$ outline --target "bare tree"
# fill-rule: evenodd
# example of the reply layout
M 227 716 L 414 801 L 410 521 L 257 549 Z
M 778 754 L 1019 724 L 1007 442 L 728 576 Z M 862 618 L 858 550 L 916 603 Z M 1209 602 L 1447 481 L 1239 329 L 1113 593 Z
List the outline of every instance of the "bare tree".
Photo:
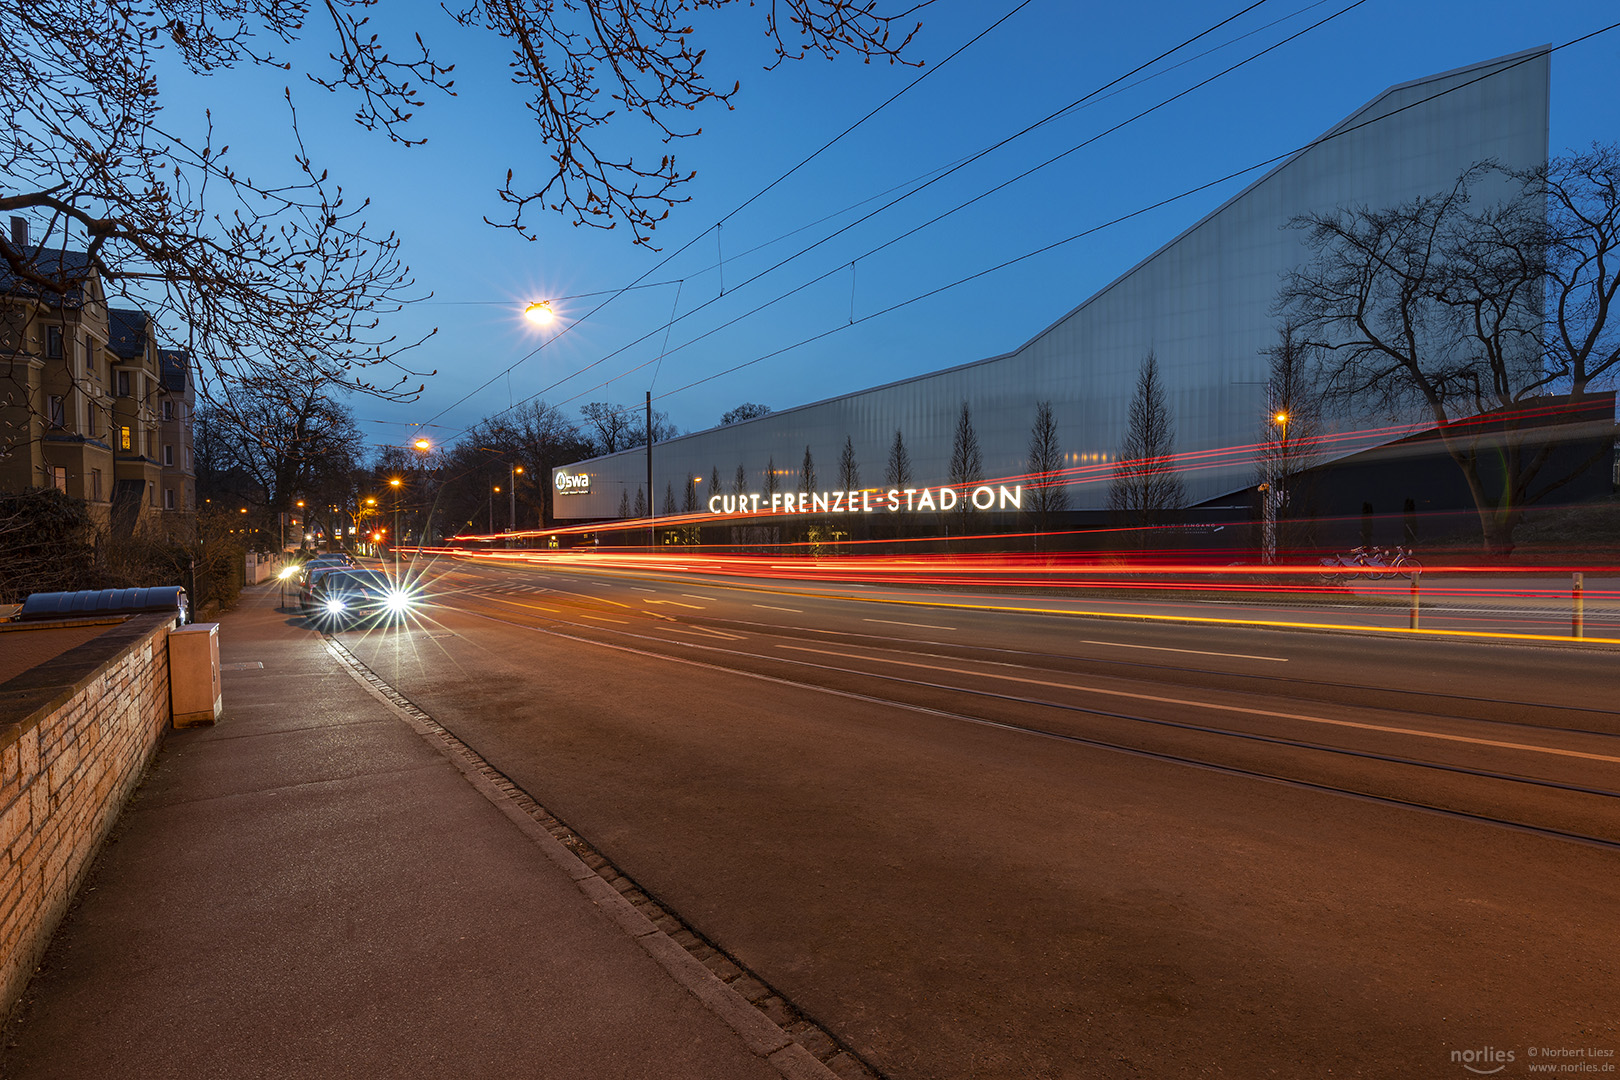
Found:
M 1143 361 L 1130 407 L 1127 429 L 1110 484 L 1108 505 L 1118 520 L 1138 528 L 1137 540 L 1140 545 L 1147 542 L 1147 531 L 1164 524 L 1185 504 L 1184 488 L 1174 464 L 1174 422 L 1166 401 L 1155 353 L 1150 350 Z
M 636 441 L 636 429 L 630 411 L 622 407 L 606 402 L 591 402 L 579 407 L 584 420 L 586 433 L 591 440 L 596 454 L 609 454 L 641 444 Z
M 672 482 L 666 482 L 666 491 L 661 510 L 661 516 L 666 517 L 671 517 L 678 513 L 676 500 L 672 484 Z
M 972 421 L 968 402 L 963 400 L 953 439 L 953 446 L 950 464 L 950 484 L 957 488 L 959 497 L 956 510 L 964 532 L 971 505 L 969 498 L 970 489 L 983 481 L 983 456 Z
M 801 465 L 798 491 L 806 493 L 814 492 L 817 488 L 817 475 L 811 449 L 807 444 Z
M 638 484 L 633 510 L 633 514 L 634 518 L 639 519 L 646 517 L 648 512 L 648 502 L 644 490 Z
M 699 508 L 697 489 L 697 478 L 689 476 L 686 481 L 682 509 L 684 513 L 695 513 Z
M 767 500 L 781 489 L 774 465 L 774 455 L 768 458 L 765 481 L 765 496 Z
M 227 133 L 215 131 L 211 116 L 189 123 L 163 93 L 170 83 L 245 77 L 255 68 L 295 71 L 326 90 L 345 93 L 359 125 L 403 146 L 420 143 L 408 123 L 432 96 L 454 97 L 453 65 L 439 55 L 449 41 L 492 35 L 510 50 L 509 70 L 548 153 L 524 158 L 549 161 L 532 180 L 510 168 L 497 193 L 509 213 L 496 223 L 536 237 L 524 213 L 543 206 L 577 223 L 609 229 L 624 221 L 636 243 L 647 243 L 694 174 L 681 169 L 667 144 L 698 134 L 693 111 L 730 104 L 740 84 L 705 71 L 694 16 L 735 0 L 586 0 L 565 4 L 512 4 L 486 0 L 438 7 L 438 34 L 415 9 L 365 0 L 197 0 L 141 6 L 114 0 L 28 0 L 0 6 L 0 211 L 28 211 L 49 224 L 44 236 L 72 231 L 86 241 L 90 267 L 116 290 L 138 282 L 161 283 L 139 292 L 139 306 L 165 309 L 173 326 L 189 325 L 193 354 L 248 371 L 291 363 L 373 392 L 397 392 L 400 382 L 362 373 L 370 365 L 394 362 L 400 347 L 379 331 L 375 317 L 413 295 L 392 234 L 375 232 L 364 222 L 365 200 L 354 201 L 301 146 L 292 89 L 285 92 L 288 128 L 297 146 L 294 175 L 250 178 L 232 167 Z M 849 52 L 901 62 L 911 34 L 873 4 L 847 0 L 789 0 L 770 7 L 764 24 L 778 60 Z M 80 270 L 52 267 L 9 248 L 2 253 L 13 272 L 58 295 L 81 283 Z M 324 58 L 305 70 L 303 57 Z
M 742 495 L 746 492 L 747 486 L 747 479 L 746 470 L 743 464 L 739 463 L 733 479 L 733 494 Z
M 1620 212 L 1615 209 L 1620 158 L 1611 147 L 1557 159 L 1546 168 L 1508 174 L 1487 163 L 1467 170 L 1449 191 L 1389 208 L 1343 210 L 1296 219 L 1314 253 L 1311 261 L 1287 277 L 1278 306 L 1321 351 L 1325 398 L 1350 414 L 1423 416 L 1434 424 L 1442 447 L 1461 472 L 1473 498 L 1486 551 L 1505 555 L 1526 508 L 1579 475 L 1581 469 L 1547 469 L 1560 440 L 1546 428 L 1548 414 L 1579 415 L 1585 390 L 1620 362 L 1611 305 L 1619 282 Z M 1485 205 L 1474 209 L 1474 196 L 1483 188 Z
M 622 519 L 630 518 L 632 511 L 628 486 L 622 490 L 618 511 L 618 517 Z
M 889 454 L 885 474 L 885 481 L 890 487 L 903 489 L 909 486 L 913 479 L 913 471 L 910 457 L 904 442 L 901 430 L 897 429 Z
M 1312 519 L 1310 472 L 1320 462 L 1321 414 L 1314 378 L 1317 350 L 1302 342 L 1298 327 L 1285 321 L 1278 329 L 1278 340 L 1268 351 L 1267 406 L 1256 447 L 1256 468 L 1263 509 L 1262 547 L 1269 561 L 1280 551 L 1296 550 L 1309 545 Z
M 771 414 L 772 410 L 769 406 L 753 403 L 744 403 L 726 412 L 720 417 L 720 423 L 723 427 Z
M 203 423 L 211 474 L 238 468 L 254 483 L 234 493 L 272 513 L 288 512 L 300 495 L 308 495 L 311 508 L 338 496 L 347 505 L 352 475 L 359 466 L 360 437 L 349 409 L 327 397 L 320 381 L 287 379 L 251 393 L 239 389 L 228 392 L 224 402 L 205 410 Z
M 860 486 L 860 480 L 859 469 L 851 437 L 846 436 L 846 443 L 840 455 L 839 468 L 839 486 L 841 490 L 848 491 L 858 490 Z
M 1064 461 L 1051 401 L 1043 400 L 1037 403 L 1035 419 L 1031 429 L 1028 455 L 1026 464 L 1027 480 L 1031 488 L 1029 505 L 1037 534 L 1036 549 L 1041 546 L 1042 535 L 1050 529 L 1053 515 L 1069 508 L 1069 492 L 1063 481 Z

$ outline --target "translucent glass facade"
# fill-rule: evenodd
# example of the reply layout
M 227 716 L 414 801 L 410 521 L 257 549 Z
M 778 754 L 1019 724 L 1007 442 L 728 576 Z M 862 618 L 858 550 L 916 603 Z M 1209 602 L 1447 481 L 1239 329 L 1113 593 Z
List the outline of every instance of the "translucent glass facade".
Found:
M 847 436 L 853 443 L 863 486 L 880 486 L 896 430 L 902 431 L 917 486 L 947 484 L 954 429 L 965 400 L 984 454 L 984 477 L 992 479 L 1022 474 L 1037 400 L 1051 400 L 1068 464 L 1106 461 L 1118 450 L 1142 358 L 1151 348 L 1159 360 L 1182 454 L 1252 443 L 1265 411 L 1266 350 L 1276 339 L 1275 297 L 1283 275 L 1307 257 L 1299 232 L 1283 227 L 1293 216 L 1340 206 L 1386 206 L 1450 188 L 1466 167 L 1488 158 L 1519 169 L 1547 161 L 1550 63 L 1546 50 L 1533 50 L 1391 88 L 1015 351 L 985 360 L 658 444 L 654 449 L 654 488 L 660 509 L 667 486 L 681 503 L 688 477 L 704 477 L 697 489 L 705 502 L 716 469 L 729 493 L 739 464 L 747 472 L 747 491 L 764 491 L 768 463 L 781 472 L 779 488 L 794 491 L 807 444 L 812 449 L 821 489 L 838 487 L 838 460 Z M 588 475 L 589 490 L 554 500 L 558 519 L 616 518 L 625 492 L 633 496 L 647 481 L 644 449 L 586 461 L 558 472 Z M 1185 475 L 1189 501 L 1198 504 L 1253 485 L 1253 467 L 1240 464 Z M 1071 489 L 1071 507 L 1097 510 L 1106 504 L 1107 483 L 1089 483 Z

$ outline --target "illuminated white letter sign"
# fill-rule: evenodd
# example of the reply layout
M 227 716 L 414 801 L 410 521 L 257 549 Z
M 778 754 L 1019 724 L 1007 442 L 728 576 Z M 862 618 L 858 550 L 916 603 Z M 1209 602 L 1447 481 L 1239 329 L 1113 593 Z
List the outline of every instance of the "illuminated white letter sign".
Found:
M 573 474 L 562 472 L 555 473 L 554 484 L 558 494 L 567 495 L 589 493 L 590 489 L 590 478 L 588 474 Z
M 716 494 L 707 501 L 710 514 L 725 516 L 757 514 L 863 514 L 931 511 L 948 512 L 964 503 L 979 511 L 1002 510 L 1022 510 L 1022 486 L 983 486 L 968 491 L 946 486 L 933 488 L 875 489 L 805 493 L 771 493 L 768 503 L 757 493 L 734 495 Z M 559 474 L 558 487 L 562 490 L 562 478 Z

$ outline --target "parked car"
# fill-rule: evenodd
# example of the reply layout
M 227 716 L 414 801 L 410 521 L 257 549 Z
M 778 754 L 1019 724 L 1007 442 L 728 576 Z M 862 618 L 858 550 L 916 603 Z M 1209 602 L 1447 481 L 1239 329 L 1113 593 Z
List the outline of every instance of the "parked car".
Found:
M 378 570 L 362 569 L 343 569 L 322 573 L 315 582 L 311 603 L 316 621 L 328 627 L 401 619 L 417 605 L 416 595 L 392 577 Z

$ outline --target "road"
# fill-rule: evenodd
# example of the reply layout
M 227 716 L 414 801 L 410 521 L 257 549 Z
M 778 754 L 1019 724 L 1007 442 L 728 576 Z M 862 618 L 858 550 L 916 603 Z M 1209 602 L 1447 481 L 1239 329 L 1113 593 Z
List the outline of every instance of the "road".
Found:
M 1619 1049 L 1615 939 L 1620 899 L 1620 716 L 1613 646 L 1576 647 L 996 611 L 1036 601 L 557 566 L 474 565 L 443 559 L 419 570 L 433 605 L 410 629 L 337 634 L 370 668 L 482 754 L 664 904 L 889 1077 L 1467 1076 L 1452 1052 L 1512 1048 L 1521 1074 L 1529 1046 Z

